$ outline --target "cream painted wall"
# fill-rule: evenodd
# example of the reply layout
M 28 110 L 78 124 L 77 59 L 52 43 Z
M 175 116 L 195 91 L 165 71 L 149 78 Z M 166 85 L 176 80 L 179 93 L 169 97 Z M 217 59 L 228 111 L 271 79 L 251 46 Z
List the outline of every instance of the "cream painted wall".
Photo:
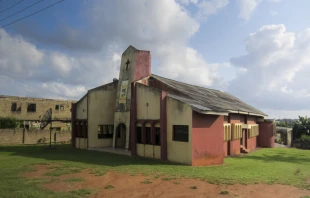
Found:
M 142 144 L 138 144 L 136 145 L 137 151 L 137 155 L 143 157 L 153 158 L 160 159 L 161 157 L 161 147 L 159 146 L 150 145 Z
M 76 138 L 76 148 L 85 149 L 87 149 L 87 139 L 85 138 Z
M 81 99 L 77 104 L 76 111 L 76 119 L 87 119 L 87 98 L 88 96 L 87 95 Z
M 174 99 L 168 96 L 167 99 L 167 156 L 169 161 L 172 161 L 191 165 L 192 155 L 192 110 L 191 106 Z M 173 136 L 173 125 L 188 125 L 189 131 L 189 142 L 182 142 L 174 141 L 172 140 Z
M 145 85 L 137 83 L 136 85 L 137 107 L 137 119 L 151 119 L 155 120 L 156 119 L 160 119 L 160 105 L 161 91 Z
M 113 138 L 105 139 L 98 139 L 98 125 L 113 125 L 114 123 L 115 104 L 116 100 L 116 84 L 111 83 L 104 86 L 99 87 L 89 91 L 88 94 L 88 141 L 89 147 L 105 147 L 113 145 Z

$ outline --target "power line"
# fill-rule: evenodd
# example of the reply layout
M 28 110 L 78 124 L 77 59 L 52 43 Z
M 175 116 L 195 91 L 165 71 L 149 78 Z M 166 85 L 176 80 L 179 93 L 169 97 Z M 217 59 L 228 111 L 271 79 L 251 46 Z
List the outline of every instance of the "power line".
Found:
M 15 6 L 24 1 L 25 0 L 20 0 L 20 1 L 9 7 L 1 11 L 0 10 L 0 14 L 6 11 Z
M 12 22 L 2 26 L 0 28 L 3 28 L 15 23 L 29 17 L 34 15 L 53 6 L 66 0 L 61 0 L 53 4 L 51 4 L 51 5 L 44 8 L 38 11 L 28 15 Z
M 10 15 L 0 20 L 0 22 L 9 18 L 21 12 L 22 12 L 27 9 L 45 0 L 41 0 L 25 8 Z

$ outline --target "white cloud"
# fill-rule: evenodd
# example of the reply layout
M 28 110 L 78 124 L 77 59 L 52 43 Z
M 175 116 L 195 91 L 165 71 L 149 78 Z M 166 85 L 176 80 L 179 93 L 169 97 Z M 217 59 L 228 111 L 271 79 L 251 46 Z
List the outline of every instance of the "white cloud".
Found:
M 310 52 L 310 31 L 307 29 L 297 34 L 287 31 L 284 25 L 270 25 L 261 27 L 258 31 L 249 35 L 245 42 L 245 46 L 246 54 L 242 56 L 231 59 L 231 64 L 237 67 L 248 69 L 246 73 L 237 75 L 237 78 L 232 81 L 228 89 L 239 97 L 243 97 L 247 101 L 249 101 L 258 107 L 264 109 L 272 109 L 276 111 L 292 111 L 292 116 L 296 115 L 293 111 L 310 109 L 310 105 L 308 102 L 310 98 L 310 86 L 306 83 L 310 77 L 310 60 L 308 56 Z
M 39 50 L 32 44 L 26 41 L 22 38 L 18 36 L 13 37 L 7 33 L 2 29 L 0 29 L 0 68 L 2 71 L 6 71 L 10 73 L 17 73 L 25 75 L 31 75 L 31 71 L 37 67 L 41 64 L 44 58 L 44 54 Z
M 237 0 L 237 1 L 239 8 L 240 12 L 239 13 L 239 17 L 245 20 L 246 21 L 248 21 L 251 17 L 253 13 L 259 5 L 260 4 L 264 1 L 262 0 Z M 281 0 L 265 0 L 266 2 L 277 3 L 283 1 Z M 275 11 L 270 11 L 270 13 L 272 16 L 276 16 L 274 15 L 279 14 Z
M 74 58 L 70 57 L 67 56 L 59 52 L 52 52 L 50 58 L 52 68 L 61 75 L 64 76 L 68 75 L 71 71 L 74 65 L 75 63 L 76 65 L 76 61 Z
M 196 4 L 198 3 L 198 0 L 176 0 L 178 3 L 187 5 L 191 3 Z
M 239 9 L 240 9 L 239 17 L 247 21 L 248 20 L 249 20 L 252 14 L 256 8 L 261 2 L 263 0 L 238 0 Z
M 204 0 L 198 4 L 199 10 L 198 14 L 198 18 L 204 18 L 204 19 L 211 15 L 215 14 L 221 9 L 227 6 L 229 2 L 228 0 L 208 0 L 210 1 Z

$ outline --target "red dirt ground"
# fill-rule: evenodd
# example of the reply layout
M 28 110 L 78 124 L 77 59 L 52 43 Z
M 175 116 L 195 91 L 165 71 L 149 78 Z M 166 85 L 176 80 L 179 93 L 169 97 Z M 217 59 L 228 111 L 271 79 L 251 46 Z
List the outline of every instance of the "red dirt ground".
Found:
M 310 191 L 299 189 L 295 187 L 282 185 L 269 185 L 265 184 L 243 185 L 236 184 L 234 185 L 220 185 L 210 184 L 204 181 L 193 179 L 179 179 L 163 180 L 162 177 L 155 179 L 154 177 L 138 175 L 134 176 L 113 172 L 109 172 L 101 176 L 92 175 L 89 170 L 84 170 L 80 172 L 72 174 L 68 174 L 56 177 L 58 180 L 51 183 L 42 184 L 42 187 L 54 191 L 70 192 L 69 191 L 86 188 L 95 190 L 97 193 L 88 197 L 125 197 L 123 198 L 134 197 L 142 198 L 149 197 L 185 197 L 208 197 L 212 198 L 223 197 L 229 197 L 248 198 L 246 197 L 257 198 L 273 197 L 282 198 L 298 198 L 310 195 Z M 24 176 L 28 178 L 53 178 L 48 176 L 44 176 L 44 174 L 53 170 L 49 165 L 39 165 L 35 167 L 36 171 L 25 173 Z M 63 180 L 70 178 L 83 178 L 85 181 L 77 182 L 67 182 Z M 111 185 L 115 188 L 106 189 L 104 188 L 108 185 Z M 228 194 L 219 194 L 224 191 L 228 191 Z M 151 183 L 147 184 L 143 181 L 149 180 Z

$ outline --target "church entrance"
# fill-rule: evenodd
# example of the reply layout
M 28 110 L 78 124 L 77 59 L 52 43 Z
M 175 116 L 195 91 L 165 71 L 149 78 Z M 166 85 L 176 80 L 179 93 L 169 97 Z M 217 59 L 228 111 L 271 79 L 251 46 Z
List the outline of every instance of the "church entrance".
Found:
M 126 126 L 122 123 L 121 123 L 117 126 L 116 130 L 115 145 L 116 148 L 120 148 L 125 149 L 126 145 Z

